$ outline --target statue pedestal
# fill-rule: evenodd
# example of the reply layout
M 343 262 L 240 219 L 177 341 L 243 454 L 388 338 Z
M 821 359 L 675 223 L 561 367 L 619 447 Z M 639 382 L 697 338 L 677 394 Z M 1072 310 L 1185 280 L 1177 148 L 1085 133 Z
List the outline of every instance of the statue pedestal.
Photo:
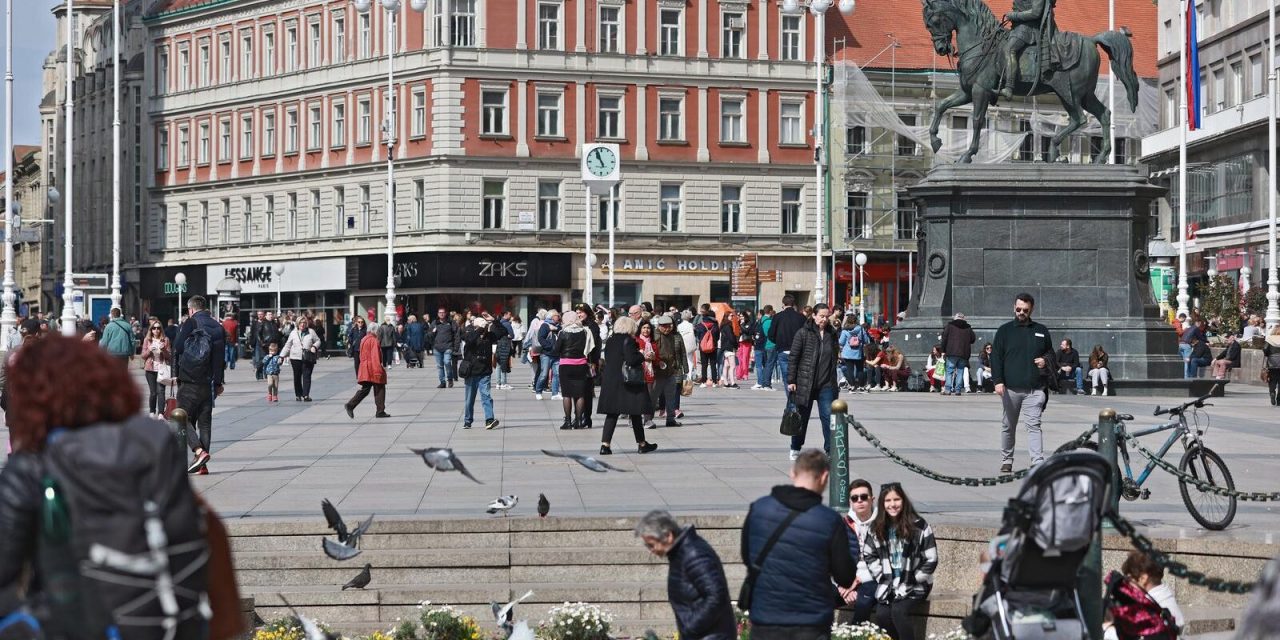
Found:
M 920 243 L 915 289 L 905 322 L 892 333 L 915 371 L 922 371 L 931 348 L 955 313 L 964 313 L 979 335 L 971 365 L 975 367 L 979 344 L 992 340 L 996 328 L 1011 319 L 1015 295 L 1025 291 L 1036 297 L 1035 319 L 1048 327 L 1056 344 L 1070 337 L 1087 371 L 1087 356 L 1094 345 L 1101 344 L 1110 356 L 1110 369 L 1116 378 L 1127 381 L 1182 378 L 1182 362 L 1177 353 L 1175 333 L 1161 317 L 1151 291 L 1146 250 L 1153 222 L 1149 205 L 1164 189 L 1150 184 L 1144 172 L 1128 165 L 1000 164 L 996 165 L 939 165 L 909 191 L 918 203 Z

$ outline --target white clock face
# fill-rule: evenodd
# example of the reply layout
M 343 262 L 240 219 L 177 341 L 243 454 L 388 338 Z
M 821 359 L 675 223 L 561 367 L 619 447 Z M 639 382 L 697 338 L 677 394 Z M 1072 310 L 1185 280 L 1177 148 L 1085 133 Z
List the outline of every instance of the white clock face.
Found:
M 586 166 L 589 172 L 594 176 L 602 178 L 610 176 L 615 170 L 617 166 L 617 156 L 609 147 L 596 147 L 589 152 L 586 159 Z

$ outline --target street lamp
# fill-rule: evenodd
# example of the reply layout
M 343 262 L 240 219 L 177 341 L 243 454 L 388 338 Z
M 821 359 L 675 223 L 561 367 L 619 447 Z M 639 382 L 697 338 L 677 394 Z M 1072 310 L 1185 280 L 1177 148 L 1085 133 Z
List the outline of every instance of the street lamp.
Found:
M 823 267 L 823 228 L 827 212 L 825 176 L 825 130 L 827 126 L 824 79 L 825 43 L 825 27 L 826 13 L 833 5 L 833 0 L 810 0 L 809 11 L 814 17 L 815 29 L 814 48 L 815 84 L 814 154 L 817 197 L 817 213 L 814 217 L 815 223 L 815 279 L 814 304 L 826 301 L 826 290 Z M 797 0 L 782 0 L 783 13 L 798 14 L 803 10 Z M 855 10 L 855 0 L 839 0 L 838 7 L 842 14 L 849 15 Z
M 282 289 L 282 277 L 285 270 L 285 265 L 282 263 L 277 263 L 273 265 L 272 270 L 275 277 L 277 292 L 277 296 L 276 315 L 278 319 L 281 315 L 282 311 L 281 305 Z
M 859 316 L 858 321 L 860 325 L 865 320 L 865 266 L 868 260 L 868 256 L 864 253 L 858 252 L 854 259 L 858 269 L 857 279 L 858 283 L 857 289 L 859 302 L 858 307 Z
M 66 51 L 64 72 L 65 78 L 65 147 L 64 154 L 65 175 L 64 184 L 68 189 L 64 206 L 64 258 L 63 305 L 60 322 L 62 336 L 74 337 L 76 333 L 76 319 L 73 308 L 74 283 L 72 279 L 73 265 L 73 242 L 72 217 L 74 193 L 73 188 L 73 138 L 74 119 L 73 78 L 74 53 L 73 12 L 73 0 L 67 0 L 65 22 Z
M 175 288 L 177 296 L 177 309 L 175 316 L 180 320 L 182 316 L 182 294 L 186 286 L 187 278 L 184 273 L 179 272 L 174 275 Z
M 5 264 L 3 284 L 3 310 L 0 314 L 0 352 L 7 352 L 11 333 L 16 324 L 13 260 L 13 233 L 14 219 L 18 212 L 14 210 L 19 204 L 13 199 L 13 153 L 5 153 L 5 165 L 6 169 L 4 177 L 5 201 Z M 13 0 L 6 0 L 6 63 L 4 80 L 5 84 L 5 139 L 7 144 L 12 145 L 13 135 L 13 10 Z
M 120 117 L 120 85 L 121 81 L 120 56 L 120 0 L 113 0 L 112 35 L 114 48 L 113 63 L 113 119 L 112 128 L 113 132 L 112 193 L 112 229 L 113 233 L 111 287 L 110 299 L 112 310 L 121 309 L 120 257 L 120 202 L 121 192 L 120 185 L 122 160 L 120 150 L 121 122 Z
M 387 158 L 386 210 L 387 240 L 387 255 L 386 308 L 384 314 L 386 322 L 394 324 L 396 320 L 394 266 L 394 236 L 396 224 L 394 193 L 394 154 L 396 142 L 395 132 L 394 69 L 395 37 L 396 14 L 402 7 L 401 0 L 380 0 L 386 14 L 387 74 L 387 89 L 384 102 L 385 114 L 383 125 Z M 361 13 L 371 12 L 373 0 L 352 0 L 355 7 Z M 410 7 L 417 12 L 423 12 L 427 7 L 427 0 L 410 0 Z

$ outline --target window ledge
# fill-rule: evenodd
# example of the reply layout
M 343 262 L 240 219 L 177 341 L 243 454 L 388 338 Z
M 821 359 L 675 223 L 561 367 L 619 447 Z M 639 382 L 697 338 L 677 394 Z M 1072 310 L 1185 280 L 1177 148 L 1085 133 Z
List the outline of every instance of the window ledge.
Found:
M 428 137 L 425 132 L 423 133 L 412 134 L 408 137 L 409 141 L 417 141 L 424 140 Z
M 263 159 L 272 159 L 277 155 L 273 152 L 264 152 L 261 157 Z
M 785 143 L 779 142 L 778 145 L 779 148 L 787 148 L 798 149 L 796 148 L 807 149 L 811 147 L 806 143 Z
M 364 148 L 371 147 L 373 143 L 366 141 L 364 142 L 357 142 L 355 146 L 358 148 Z
M 318 153 L 323 151 L 323 147 L 310 147 L 305 151 L 308 153 Z
M 656 145 L 667 146 L 689 146 L 689 142 L 686 140 L 674 140 L 676 139 L 666 140 L 660 139 L 656 141 Z
M 747 142 L 726 141 L 722 141 L 718 144 L 723 147 L 735 147 L 746 148 L 752 146 Z
M 218 164 L 222 165 L 231 164 L 232 160 L 229 158 L 219 159 Z
M 478 138 L 484 140 L 512 140 L 513 136 L 508 133 L 483 133 L 478 135 Z
M 346 146 L 345 144 L 337 144 L 339 145 L 334 145 L 330 147 L 330 150 L 333 151 L 343 150 L 347 147 Z
M 603 142 L 621 144 L 629 144 L 628 139 L 624 137 L 597 137 L 596 140 L 598 142 Z
M 569 137 L 565 136 L 538 135 L 534 135 L 534 140 L 539 141 L 562 142 L 567 142 Z

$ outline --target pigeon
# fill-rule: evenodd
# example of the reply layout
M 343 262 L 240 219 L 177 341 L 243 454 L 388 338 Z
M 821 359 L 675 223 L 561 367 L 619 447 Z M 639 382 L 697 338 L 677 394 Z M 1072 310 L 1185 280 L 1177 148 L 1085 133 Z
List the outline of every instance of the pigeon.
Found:
M 321 505 L 329 527 L 337 533 L 338 541 L 349 547 L 358 548 L 360 537 L 367 532 L 373 520 L 373 514 L 353 530 L 349 532 L 345 523 L 338 512 L 328 500 L 323 499 Z
M 363 589 L 371 582 L 371 565 L 367 562 L 361 572 L 354 577 L 341 588 L 345 591 L 349 588 Z
M 514 609 L 516 604 L 532 596 L 534 592 L 530 590 L 518 598 L 504 605 L 492 602 L 490 604 L 498 626 L 507 632 L 509 638 L 513 633 L 513 627 L 512 620 L 514 616 Z
M 322 539 L 322 549 L 327 556 L 335 560 L 342 561 L 348 560 L 355 557 L 361 553 L 360 549 L 337 542 L 330 538 L 326 537 Z
M 554 452 L 543 449 L 541 452 L 548 456 L 569 458 L 577 462 L 586 468 L 593 471 L 603 473 L 610 470 L 621 472 L 626 472 L 627 470 L 618 468 L 589 456 L 573 453 L 562 453 Z
M 544 494 L 540 493 L 537 508 L 537 512 L 540 518 L 544 518 L 548 515 L 550 508 L 550 503 Z
M 458 471 L 476 483 L 485 484 L 473 476 L 449 448 L 433 448 L 417 449 L 410 447 L 410 450 L 421 457 L 426 465 L 438 471 Z
M 303 629 L 305 640 L 340 640 L 340 636 L 324 630 L 313 620 L 302 615 L 287 601 L 283 594 L 277 594 L 280 599 L 290 610 L 298 620 Z
M 501 511 L 505 516 L 509 510 L 515 507 L 518 502 L 518 496 L 514 495 L 502 496 L 496 499 L 489 504 L 486 513 L 490 514 L 494 514 Z

